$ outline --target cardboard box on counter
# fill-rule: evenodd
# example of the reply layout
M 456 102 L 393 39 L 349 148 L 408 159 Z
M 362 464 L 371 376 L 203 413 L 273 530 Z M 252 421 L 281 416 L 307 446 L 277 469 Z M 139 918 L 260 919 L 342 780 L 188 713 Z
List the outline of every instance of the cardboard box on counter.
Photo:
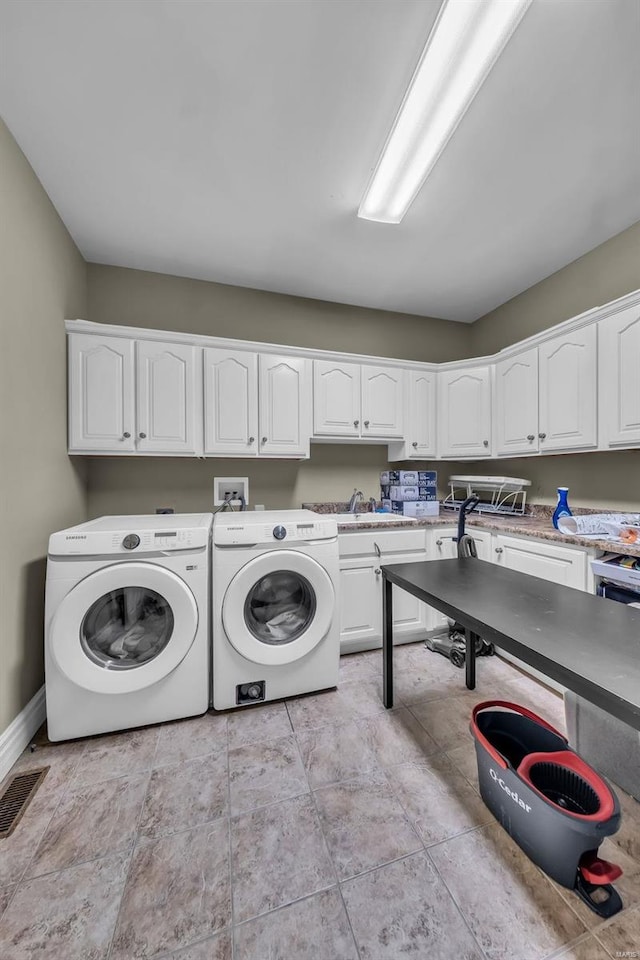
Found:
M 413 471 L 389 470 L 380 473 L 380 484 L 414 485 L 425 483 L 437 485 L 437 471 Z
M 386 498 L 395 501 L 407 501 L 430 500 L 432 501 L 437 499 L 437 490 L 435 486 L 421 485 L 410 486 L 388 485 L 386 489 L 388 493 Z
M 383 509 L 389 511 L 393 514 L 416 518 L 430 517 L 439 516 L 440 502 L 436 500 L 428 501 L 423 500 L 413 501 L 402 501 L 383 499 L 382 502 Z

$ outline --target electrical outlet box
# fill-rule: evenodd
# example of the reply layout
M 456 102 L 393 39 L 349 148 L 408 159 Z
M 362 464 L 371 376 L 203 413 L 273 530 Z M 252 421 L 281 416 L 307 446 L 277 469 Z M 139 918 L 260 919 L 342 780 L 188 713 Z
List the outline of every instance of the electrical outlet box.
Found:
M 241 505 L 241 496 L 247 505 L 249 501 L 249 483 L 247 477 L 240 478 L 236 477 L 215 477 L 213 482 L 214 506 L 220 506 L 230 497 L 229 501 L 233 506 L 237 506 Z

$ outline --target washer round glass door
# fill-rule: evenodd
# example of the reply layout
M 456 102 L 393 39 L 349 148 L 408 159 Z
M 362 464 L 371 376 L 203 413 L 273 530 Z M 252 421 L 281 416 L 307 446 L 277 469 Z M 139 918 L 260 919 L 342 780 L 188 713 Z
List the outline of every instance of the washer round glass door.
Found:
M 60 670 L 73 682 L 84 689 L 99 693 L 127 693 L 144 689 L 169 675 L 186 656 L 195 638 L 198 625 L 198 610 L 193 594 L 186 584 L 173 572 L 150 563 L 126 562 L 105 567 L 84 578 L 68 593 L 58 608 L 52 622 L 49 638 L 50 651 Z
M 335 614 L 335 592 L 330 578 L 325 569 L 311 557 L 293 550 L 269 552 L 253 559 L 238 571 L 228 587 L 223 600 L 222 615 L 226 636 L 238 653 L 255 663 L 277 665 L 294 662 L 312 651 L 326 636 Z

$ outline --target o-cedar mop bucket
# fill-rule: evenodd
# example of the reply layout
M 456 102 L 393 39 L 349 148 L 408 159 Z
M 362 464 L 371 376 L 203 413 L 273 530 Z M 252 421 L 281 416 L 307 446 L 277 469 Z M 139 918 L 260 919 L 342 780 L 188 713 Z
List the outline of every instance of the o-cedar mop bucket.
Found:
M 559 884 L 575 891 L 588 906 L 602 917 L 610 917 L 623 908 L 620 896 L 610 883 L 622 874 L 621 868 L 598 857 L 598 849 L 604 838 L 615 833 L 620 826 L 620 809 L 616 795 L 605 781 L 569 747 L 567 740 L 546 721 L 524 707 L 505 701 L 496 700 L 478 703 L 472 712 L 471 731 L 475 740 L 481 797 L 495 817 L 529 857 Z

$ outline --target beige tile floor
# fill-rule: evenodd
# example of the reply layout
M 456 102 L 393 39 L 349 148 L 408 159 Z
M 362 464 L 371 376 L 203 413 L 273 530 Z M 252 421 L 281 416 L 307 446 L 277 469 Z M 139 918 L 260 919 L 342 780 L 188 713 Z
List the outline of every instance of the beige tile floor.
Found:
M 468 729 L 470 711 L 475 701 L 499 695 L 525 703 L 559 726 L 563 724 L 562 702 L 555 694 L 496 658 L 479 660 L 477 694 L 465 691 L 462 673 L 418 644 L 396 649 L 397 709 L 385 712 L 380 699 L 381 654 L 376 652 L 343 657 L 338 691 L 65 744 L 51 745 L 41 733 L 35 753 L 26 752 L 17 765 L 51 764 L 50 772 L 13 836 L 0 842 L 0 960 L 406 960 L 543 960 L 604 960 L 624 954 L 640 956 L 640 805 L 620 792 L 625 818 L 619 834 L 604 845 L 602 854 L 620 863 L 626 872 L 617 885 L 625 902 L 625 911 L 604 924 L 567 891 L 550 882 L 522 853 L 490 815 L 478 796 L 474 748 Z

